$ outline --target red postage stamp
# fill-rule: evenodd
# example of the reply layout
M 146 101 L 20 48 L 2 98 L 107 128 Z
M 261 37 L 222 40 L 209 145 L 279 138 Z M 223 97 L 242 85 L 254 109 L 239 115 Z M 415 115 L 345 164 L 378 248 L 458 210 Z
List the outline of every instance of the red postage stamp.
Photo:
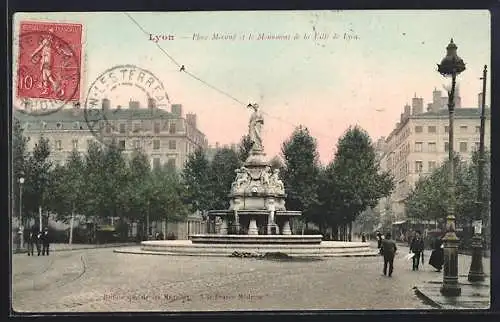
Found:
M 80 89 L 82 49 L 82 24 L 24 21 L 20 23 L 19 40 L 19 56 L 17 67 L 17 99 L 44 99 L 49 101 L 53 104 L 80 101 Z

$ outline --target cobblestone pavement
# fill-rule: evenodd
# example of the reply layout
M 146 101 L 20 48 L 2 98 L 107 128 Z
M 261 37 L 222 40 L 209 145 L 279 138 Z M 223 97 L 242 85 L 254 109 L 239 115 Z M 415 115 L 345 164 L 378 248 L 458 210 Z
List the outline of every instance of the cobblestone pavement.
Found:
M 13 309 L 19 312 L 78 312 L 101 311 L 201 311 L 224 310 L 293 310 L 316 309 L 432 309 L 417 298 L 412 288 L 421 282 L 435 279 L 440 276 L 427 266 L 419 272 L 411 272 L 411 264 L 403 259 L 408 251 L 403 248 L 396 258 L 393 278 L 382 276 L 382 259 L 378 257 L 354 258 L 336 258 L 317 260 L 275 261 L 268 260 L 215 257 L 180 257 L 137 255 L 113 253 L 112 249 L 75 250 L 70 252 L 56 252 L 47 257 L 31 257 L 24 254 L 13 255 L 12 293 Z

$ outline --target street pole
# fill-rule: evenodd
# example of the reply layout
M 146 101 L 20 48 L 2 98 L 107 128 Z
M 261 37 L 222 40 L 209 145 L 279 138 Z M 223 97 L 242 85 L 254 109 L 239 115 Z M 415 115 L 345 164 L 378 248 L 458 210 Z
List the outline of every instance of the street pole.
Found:
M 481 105 L 480 128 L 479 158 L 478 161 L 478 181 L 476 207 L 477 212 L 476 219 L 482 223 L 484 214 L 483 213 L 484 206 L 483 195 L 484 164 L 485 161 L 484 150 L 485 120 L 485 101 L 486 91 L 487 65 L 484 66 L 482 81 L 483 79 L 482 100 Z M 473 251 L 472 255 L 472 259 L 468 276 L 468 281 L 475 282 L 484 281 L 485 277 L 483 269 L 482 256 L 482 236 L 480 231 L 474 229 L 472 244 Z
M 24 230 L 22 212 L 22 198 L 23 188 L 24 178 L 20 177 L 19 179 L 19 222 L 18 226 L 19 226 L 18 232 L 19 242 L 18 240 L 17 247 L 18 251 L 22 249 L 23 248 L 24 234 Z
M 438 71 L 444 76 L 451 76 L 452 80 L 452 84 L 451 89 L 448 93 L 449 131 L 449 177 L 448 190 L 449 196 L 446 223 L 446 233 L 443 238 L 444 244 L 444 258 L 443 283 L 440 291 L 443 296 L 460 296 L 461 292 L 461 288 L 458 282 L 458 245 L 459 239 L 456 234 L 455 223 L 455 178 L 454 155 L 454 123 L 456 78 L 458 74 L 465 70 L 465 64 L 461 58 L 456 54 L 457 48 L 452 39 L 447 47 L 447 55 L 438 66 Z
M 43 207 L 39 206 L 39 231 L 42 232 L 42 208 Z
M 72 245 L 73 235 L 74 216 L 74 211 L 72 211 L 71 216 L 70 225 L 69 240 L 69 244 Z

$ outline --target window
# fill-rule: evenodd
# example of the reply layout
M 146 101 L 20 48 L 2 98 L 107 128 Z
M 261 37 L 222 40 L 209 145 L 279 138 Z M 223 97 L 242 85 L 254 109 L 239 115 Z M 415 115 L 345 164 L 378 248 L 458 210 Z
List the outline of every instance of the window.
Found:
M 422 133 L 423 131 L 423 127 L 421 126 L 415 126 L 415 133 Z
M 79 122 L 78 121 L 73 123 L 73 128 L 76 129 L 81 129 Z
M 77 151 L 78 147 L 78 139 L 73 139 L 72 142 L 73 149 L 76 149 Z
M 137 149 L 141 148 L 141 144 L 140 140 L 134 140 L 134 148 Z
M 153 149 L 155 150 L 159 150 L 160 148 L 160 140 L 153 140 Z
M 467 142 L 460 142 L 459 144 L 459 148 L 460 152 L 467 152 Z
M 57 150 L 62 150 L 62 142 L 61 140 L 57 140 L 55 141 L 56 149 Z
M 475 133 L 480 133 L 480 126 L 476 126 L 475 129 Z
M 119 132 L 121 133 L 125 133 L 126 131 L 126 124 L 122 123 L 121 123 L 119 127 Z
M 428 126 L 428 133 L 436 133 L 436 126 Z
M 172 159 L 169 159 L 167 163 L 167 167 L 170 168 L 175 169 L 175 159 L 171 158 Z
M 436 152 L 436 143 L 434 142 L 429 142 L 428 145 L 428 152 Z
M 422 142 L 416 142 L 415 145 L 415 152 L 422 152 Z
M 436 170 L 436 161 L 428 161 L 428 164 L 429 172 L 432 172 L 435 168 Z
M 154 132 L 155 134 L 159 134 L 160 132 L 160 122 L 155 122 L 154 125 Z
M 156 170 L 160 169 L 161 165 L 161 161 L 160 158 L 153 158 L 153 169 Z
M 445 126 L 444 129 L 445 133 L 449 133 L 449 126 Z
M 449 150 L 449 142 L 444 142 L 444 148 L 445 152 L 448 152 Z
M 466 126 L 460 126 L 460 133 L 467 133 L 467 131 L 468 127 Z
M 171 150 L 175 150 L 176 148 L 176 141 L 174 140 L 170 140 L 169 143 L 169 149 Z
M 107 134 L 111 133 L 112 128 L 110 124 L 106 125 L 106 133 L 109 133 Z
M 117 146 L 121 149 L 125 149 L 125 144 L 126 146 L 125 142 L 126 144 L 125 140 L 119 140 L 119 145 Z
M 479 151 L 480 146 L 480 142 L 475 142 L 475 150 L 478 151 Z
M 423 162 L 421 161 L 416 161 L 415 164 L 415 169 L 416 173 L 422 173 L 423 169 Z
M 169 129 L 169 133 L 171 134 L 175 134 L 176 132 L 176 125 L 175 123 L 171 123 Z
M 136 122 L 133 126 L 133 132 L 139 132 L 141 127 L 141 124 L 137 123 Z
M 62 129 L 62 123 L 58 122 L 56 125 L 57 130 L 58 129 Z

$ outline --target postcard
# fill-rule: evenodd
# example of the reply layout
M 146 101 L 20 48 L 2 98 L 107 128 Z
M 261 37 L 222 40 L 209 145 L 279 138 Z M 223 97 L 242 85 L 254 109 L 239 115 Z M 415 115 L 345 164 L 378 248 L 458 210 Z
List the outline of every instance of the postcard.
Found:
M 336 310 L 441 310 L 486 309 L 490 307 L 490 192 L 490 88 L 491 40 L 490 13 L 486 10 L 320 10 L 314 11 L 116 12 L 21 12 L 14 14 L 12 33 L 12 226 L 11 307 L 14 313 Z

